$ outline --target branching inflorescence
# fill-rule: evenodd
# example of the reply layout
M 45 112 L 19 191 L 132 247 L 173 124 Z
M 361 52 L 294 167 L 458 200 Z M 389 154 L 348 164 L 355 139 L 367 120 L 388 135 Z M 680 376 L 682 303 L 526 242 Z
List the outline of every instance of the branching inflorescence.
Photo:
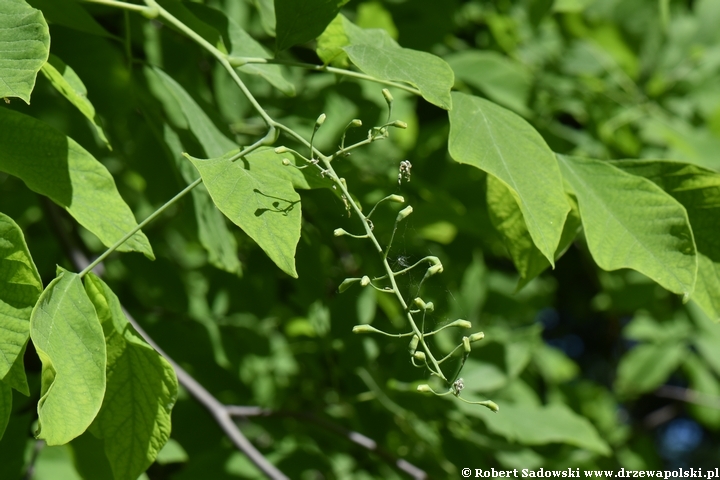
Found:
M 463 337 L 460 343 L 447 355 L 438 360 L 427 343 L 428 338 L 447 328 L 471 329 L 470 321 L 459 319 L 431 331 L 426 331 L 425 326 L 426 315 L 434 311 L 434 302 L 426 302 L 419 296 L 423 283 L 432 276 L 443 272 L 443 265 L 437 256 L 427 256 L 400 270 L 394 271 L 388 262 L 388 256 L 399 224 L 414 212 L 412 206 L 407 206 L 399 211 L 395 219 L 391 239 L 383 249 L 374 233 L 374 226 L 371 217 L 381 203 L 387 202 L 404 204 L 405 200 L 402 196 L 394 194 L 380 199 L 366 216 L 350 194 L 346 180 L 338 176 L 332 165 L 333 160 L 346 156 L 351 150 L 388 137 L 390 127 L 407 128 L 403 121 L 390 121 L 393 99 L 390 91 L 384 88 L 382 92 L 388 105 L 388 117 L 384 125 L 371 128 L 366 139 L 349 146 L 345 146 L 345 134 L 349 128 L 362 126 L 362 122 L 357 119 L 351 121 L 343 132 L 339 148 L 333 155 L 325 156 L 316 151 L 313 145 L 315 134 L 326 120 L 326 114 L 321 114 L 316 121 L 309 144 L 310 159 L 285 147 L 276 147 L 275 152 L 279 154 L 291 152 L 305 160 L 306 164 L 298 167 L 288 159 L 282 160 L 285 166 L 303 169 L 315 165 L 321 176 L 330 178 L 334 183 L 333 188 L 338 189 L 349 214 L 354 211 L 363 226 L 364 233 L 354 234 L 340 228 L 334 230 L 334 235 L 369 240 L 380 255 L 385 274 L 371 279 L 367 276 L 348 278 L 339 285 L 339 291 L 343 292 L 357 282 L 363 287 L 369 286 L 379 292 L 395 295 L 403 310 L 411 331 L 397 334 L 389 333 L 367 324 L 354 326 L 353 332 L 359 334 L 373 333 L 396 338 L 410 338 L 409 351 L 412 364 L 416 367 L 428 369 L 431 375 L 439 378 L 447 387 L 446 391 L 438 392 L 427 384 L 419 385 L 417 391 L 429 392 L 439 396 L 451 394 L 464 402 L 484 406 L 495 412 L 499 410 L 498 406 L 490 400 L 473 402 L 463 399 L 460 395 L 464 387 L 463 379 L 458 376 L 471 351 L 471 344 L 484 338 L 484 334 L 479 332 Z M 417 296 L 408 302 L 398 287 L 396 278 L 418 268 L 425 268 L 425 273 L 417 288 Z M 442 364 L 454 357 L 458 351 L 462 351 L 460 367 L 452 377 L 443 372 Z M 398 182 L 410 181 L 412 164 L 406 159 L 399 164 Z

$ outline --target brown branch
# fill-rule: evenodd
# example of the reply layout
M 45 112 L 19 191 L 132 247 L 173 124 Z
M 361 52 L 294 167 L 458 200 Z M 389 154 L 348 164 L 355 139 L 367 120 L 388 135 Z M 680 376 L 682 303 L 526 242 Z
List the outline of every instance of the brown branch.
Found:
M 227 410 L 230 415 L 244 418 L 261 416 L 266 417 L 290 417 L 305 421 L 311 422 L 348 440 L 370 451 L 375 453 L 388 463 L 408 474 L 413 478 L 417 480 L 425 480 L 429 477 L 425 471 L 403 459 L 399 459 L 386 450 L 379 446 L 376 441 L 358 432 L 346 429 L 332 422 L 326 420 L 311 413 L 264 409 L 260 407 L 246 406 L 226 406 Z

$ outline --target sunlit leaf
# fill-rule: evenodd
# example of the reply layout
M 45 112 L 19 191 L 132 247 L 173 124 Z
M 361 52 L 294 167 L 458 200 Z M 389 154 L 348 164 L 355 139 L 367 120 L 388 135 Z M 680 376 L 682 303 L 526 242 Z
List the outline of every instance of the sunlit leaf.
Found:
M 31 312 L 42 291 L 42 283 L 38 272 L 28 250 L 22 231 L 10 217 L 0 213 L 0 286 L 0 357 L 0 380 L 29 396 L 23 365 L 23 355 L 29 336 L 29 327 Z
M 697 258 L 695 244 L 687 213 L 683 206 L 651 181 L 625 172 L 608 163 L 598 160 L 558 155 L 559 161 L 564 176 L 577 198 L 585 234 L 591 254 L 599 266 L 606 270 L 629 268 L 639 271 L 652 279 L 668 290 L 689 297 L 694 288 L 697 274 Z
M 101 407 L 106 387 L 106 347 L 102 328 L 95 309 L 89 299 L 77 274 L 60 270 L 58 276 L 46 287 L 33 310 L 30 325 L 30 335 L 42 363 L 42 395 L 38 404 L 38 426 L 37 437 L 46 441 L 48 445 L 62 445 L 83 433 L 93 421 Z
M 290 180 L 270 174 L 265 169 L 249 164 L 245 164 L 244 159 L 232 159 L 239 152 L 235 151 L 218 158 L 205 160 L 193 158 L 186 154 L 188 158 L 198 170 L 216 206 L 232 221 L 246 232 L 268 255 L 281 269 L 293 277 L 297 277 L 295 266 L 295 249 L 300 237 L 301 214 L 300 209 L 300 197 L 295 191 Z
M 615 388 L 620 395 L 630 397 L 652 391 L 661 385 L 679 366 L 685 355 L 686 347 L 684 342 L 674 340 L 661 343 L 644 343 L 636 346 L 623 356 L 618 366 Z
M 65 209 L 83 226 L 93 233 L 107 246 L 111 246 L 137 225 L 133 213 L 118 192 L 113 178 L 106 168 L 80 145 L 47 124 L 26 115 L 2 108 L 0 112 L 0 143 L 3 147 L 0 151 L 0 170 L 21 178 L 31 190 L 46 196 Z M 138 251 L 150 258 L 154 258 L 151 246 L 143 233 L 139 231 L 116 249 L 120 251 Z
M 570 209 L 563 186 L 559 168 L 554 155 L 538 132 L 519 116 L 484 99 L 459 93 L 453 93 L 455 107 L 449 112 L 450 122 L 449 147 L 450 154 L 455 161 L 472 165 L 493 175 L 509 189 L 519 206 L 533 242 L 553 266 L 566 217 Z
M 128 322 L 115 295 L 109 287 L 95 275 L 89 273 L 85 281 L 85 288 L 102 324 L 107 348 L 107 388 L 101 409 L 90 429 L 97 437 L 105 440 L 105 450 L 116 480 L 134 480 L 149 467 L 170 436 L 170 413 L 176 401 L 178 385 L 173 367 L 143 340 Z
M 50 38 L 47 24 L 41 12 L 33 8 L 23 0 L 0 0 L 0 49 L 3 53 L 0 57 L 0 97 L 18 97 L 30 104 L 30 95 L 34 87 L 38 71 L 48 59 Z

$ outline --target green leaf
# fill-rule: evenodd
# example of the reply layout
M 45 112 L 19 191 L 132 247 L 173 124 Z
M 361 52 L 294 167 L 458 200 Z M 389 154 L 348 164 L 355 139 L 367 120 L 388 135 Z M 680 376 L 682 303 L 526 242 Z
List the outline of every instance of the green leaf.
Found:
M 19 97 L 29 104 L 30 96 L 35 84 L 37 74 L 48 58 L 50 41 L 48 26 L 41 12 L 31 7 L 23 0 L 0 0 L 0 48 L 3 53 L 0 57 L 0 97 Z
M 30 324 L 30 333 L 33 343 L 42 362 L 42 395 L 38 404 L 38 425 L 37 438 L 45 440 L 48 445 L 62 445 L 83 433 L 94 420 L 100 409 L 106 389 L 106 347 L 102 328 L 95 309 L 84 289 L 80 277 L 76 274 L 60 269 L 59 274 L 42 293 L 32 313 Z
M 487 175 L 487 201 L 489 214 L 491 222 L 504 239 L 511 257 L 520 275 L 517 288 L 521 289 L 551 265 L 534 243 L 523 218 L 522 212 L 510 189 L 503 183 L 491 175 Z M 565 253 L 575 238 L 581 226 L 581 220 L 574 202 L 570 199 L 571 209 L 565 221 L 561 238 L 558 246 L 554 255 L 556 261 Z
M 73 0 L 28 0 L 28 3 L 42 11 L 44 17 L 49 23 L 71 28 L 84 33 L 111 38 L 117 38 L 107 32 L 79 3 Z
M 251 3 L 257 8 L 263 28 L 268 35 L 274 37 L 275 33 L 276 20 L 275 15 L 275 8 L 273 0 L 250 0 Z
M 0 379 L 0 440 L 1 440 L 9 421 L 12 410 L 12 387 Z
M 661 385 L 678 367 L 686 354 L 685 342 L 673 340 L 667 342 L 637 345 L 622 357 L 618 366 L 615 388 L 621 396 L 632 397 L 647 392 L 652 391 Z
M 3 147 L 0 151 L 0 170 L 21 178 L 31 190 L 46 196 L 65 209 L 82 225 L 98 237 L 106 246 L 110 246 L 131 230 L 137 226 L 133 213 L 119 194 L 113 178 L 106 168 L 81 146 L 45 123 L 28 116 L 3 108 L 0 112 L 0 143 Z M 140 230 L 116 250 L 121 251 L 138 251 L 153 259 L 153 251 L 145 235 Z
M 720 174 L 705 168 L 678 162 L 647 160 L 622 160 L 610 163 L 626 172 L 644 177 L 652 181 L 683 205 L 686 210 L 692 229 L 698 255 L 698 268 L 697 281 L 692 297 L 708 315 L 717 321 L 720 317 L 720 253 L 720 244 L 717 240 L 717 233 L 720 226 Z
M 611 453 L 610 448 L 590 422 L 585 418 L 580 416 L 563 404 L 554 404 L 542 406 L 503 404 L 499 413 L 495 414 L 483 408 L 461 402 L 456 403 L 464 413 L 482 419 L 489 430 L 506 438 L 510 441 L 528 445 L 543 445 L 553 443 L 563 443 L 571 445 L 607 456 Z
M 204 185 L 199 185 L 192 190 L 192 194 L 198 231 L 198 238 L 208 254 L 208 262 L 212 265 L 227 272 L 240 275 L 242 271 L 242 267 L 237 255 L 237 243 L 234 236 L 227 227 L 225 218 L 213 203 Z M 199 178 L 198 172 L 182 156 L 183 148 L 179 137 L 171 127 L 165 124 L 163 134 L 173 159 L 178 167 L 184 180 L 189 184 Z
M 472 165 L 491 174 L 504 183 L 511 192 L 521 211 L 530 236 L 537 247 L 553 266 L 566 218 L 570 209 L 555 156 L 538 132 L 519 116 L 484 99 L 459 93 L 453 93 L 454 108 L 449 113 L 450 122 L 449 145 L 450 154 L 455 161 Z
M 193 133 L 205 151 L 205 154 L 210 157 L 218 157 L 231 150 L 235 150 L 237 145 L 226 137 L 215 125 L 207 115 L 187 92 L 184 88 L 177 83 L 174 79 L 158 68 L 154 68 L 145 71 L 152 72 L 157 75 L 168 92 L 180 107 L 188 123 L 190 131 Z
M 305 0 L 301 2 L 294 0 L 274 0 L 276 23 L 276 47 L 278 51 L 312 40 L 322 33 L 325 28 L 338 13 L 340 8 L 350 0 Z
M 23 367 L 23 356 L 29 336 L 29 323 L 32 310 L 42 291 L 42 281 L 28 250 L 21 228 L 9 217 L 0 212 L 0 380 L 4 380 L 11 386 L 28 395 L 29 393 Z
M 233 161 L 236 151 L 217 158 L 205 160 L 197 159 L 185 154 L 198 170 L 216 206 L 234 223 L 244 230 L 267 254 L 283 271 L 296 278 L 297 274 L 295 267 L 295 249 L 300 237 L 301 216 L 300 207 L 300 198 L 293 188 L 292 182 L 285 178 L 269 174 L 265 168 L 259 168 L 242 158 Z
M 695 244 L 687 213 L 684 207 L 651 181 L 625 172 L 606 162 L 592 159 L 557 155 L 564 176 L 577 198 L 585 234 L 591 254 L 599 266 L 606 270 L 629 268 L 639 271 L 670 291 L 689 297 L 695 286 L 698 265 Z
M 382 36 L 387 36 L 387 40 L 378 39 L 372 44 L 349 45 L 343 48 L 353 63 L 365 73 L 383 80 L 405 82 L 417 88 L 425 100 L 446 110 L 451 110 L 453 103 L 450 92 L 454 82 L 454 73 L 448 64 L 440 58 L 429 53 L 400 47 L 387 45 L 383 47 L 374 45 L 386 43 L 389 39 L 394 43 L 385 30 L 373 29 Z
M 466 84 L 478 89 L 490 99 L 524 116 L 528 116 L 530 112 L 527 106 L 532 82 L 532 74 L 519 62 L 493 51 L 466 50 L 444 58 L 453 69 L 456 79 Z
M 178 386 L 175 372 L 171 365 L 142 339 L 127 321 L 118 299 L 109 287 L 91 272 L 85 279 L 85 289 L 98 314 L 104 331 L 107 348 L 107 388 L 101 409 L 91 427 L 91 432 L 96 436 L 105 440 L 105 451 L 116 480 L 134 480 L 152 464 L 161 448 L 168 440 L 170 433 L 170 415 L 177 398 Z
M 564 383 L 571 380 L 577 376 L 579 372 L 579 366 L 560 350 L 545 344 L 543 344 L 534 350 L 533 355 L 533 362 L 540 373 L 547 382 L 557 384 Z
M 687 352 L 683 362 L 683 369 L 689 377 L 691 390 L 715 399 L 720 398 L 720 383 L 718 380 L 699 357 L 691 352 Z M 720 409 L 694 404 L 688 404 L 688 408 L 693 416 L 703 424 L 714 430 L 720 429 Z
M 59 58 L 54 55 L 50 55 L 49 59 L 42 68 L 42 72 L 56 89 L 78 109 L 86 118 L 92 122 L 99 137 L 111 151 L 112 149 L 106 136 L 99 119 L 96 114 L 93 105 L 87 97 L 87 89 L 76 73 Z
M 201 20 L 217 30 L 222 36 L 223 41 L 231 57 L 273 58 L 262 45 L 239 26 L 237 22 L 220 11 L 197 3 L 188 3 L 186 7 Z M 248 64 L 238 68 L 242 72 L 255 75 L 259 75 L 288 96 L 295 96 L 295 86 L 285 78 L 279 65 Z

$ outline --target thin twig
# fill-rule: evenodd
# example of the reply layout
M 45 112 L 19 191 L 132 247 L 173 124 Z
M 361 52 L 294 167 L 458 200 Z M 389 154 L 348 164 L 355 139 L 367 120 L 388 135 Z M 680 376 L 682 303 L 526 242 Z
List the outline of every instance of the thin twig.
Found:
M 706 394 L 698 391 L 682 387 L 667 385 L 663 385 L 654 392 L 655 396 L 677 400 L 702 406 L 716 409 L 720 409 L 720 397 Z
M 123 311 L 129 321 L 135 329 L 145 340 L 151 346 L 171 364 L 175 371 L 180 384 L 212 414 L 218 424 L 239 450 L 243 452 L 267 477 L 273 480 L 285 480 L 289 478 L 266 459 L 243 434 L 232 419 L 228 407 L 220 402 L 206 389 L 183 369 L 167 354 L 158 345 L 123 307 Z M 68 256 L 77 270 L 84 270 L 90 265 L 90 261 L 80 249 L 73 245 L 58 217 L 58 208 L 48 202 L 43 205 L 48 205 L 53 226 L 61 242 L 68 252 Z M 101 266 L 102 262 L 95 265 L 95 273 Z
M 375 453 L 388 463 L 395 466 L 400 470 L 406 473 L 416 480 L 423 480 L 429 478 L 425 471 L 403 459 L 397 458 L 389 452 L 378 445 L 376 441 L 358 432 L 346 429 L 341 426 L 317 416 L 311 413 L 265 409 L 260 407 L 246 406 L 227 406 L 227 411 L 231 416 L 240 417 L 290 417 L 305 421 L 311 422 L 325 429 L 345 438 L 354 443 L 370 451 Z

